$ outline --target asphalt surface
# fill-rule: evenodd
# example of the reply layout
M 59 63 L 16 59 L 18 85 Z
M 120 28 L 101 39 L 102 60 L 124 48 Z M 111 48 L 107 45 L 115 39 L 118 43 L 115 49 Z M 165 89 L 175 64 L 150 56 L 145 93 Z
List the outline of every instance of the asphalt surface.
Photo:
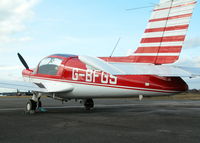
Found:
M 26 98 L 7 98 L 0 98 L 0 143 L 30 143 L 34 142 L 47 143 L 147 143 L 200 143 L 200 101 L 182 100 L 171 101 L 169 100 L 147 100 L 139 101 L 131 99 L 108 99 L 110 100 L 103 99 L 95 100 L 95 108 L 91 111 L 85 111 L 83 107 L 78 103 L 71 101 L 69 103 L 61 104 L 61 102 L 46 98 L 42 99 L 44 108 L 45 106 L 48 111 L 44 113 L 38 113 L 30 115 L 24 114 L 24 107 L 27 101 Z

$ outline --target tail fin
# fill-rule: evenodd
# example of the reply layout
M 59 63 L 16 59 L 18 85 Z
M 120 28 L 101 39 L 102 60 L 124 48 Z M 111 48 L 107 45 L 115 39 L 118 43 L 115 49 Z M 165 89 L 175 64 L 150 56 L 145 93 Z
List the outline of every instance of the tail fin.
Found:
M 178 60 L 185 38 L 187 30 L 188 30 L 190 18 L 191 18 L 196 1 L 194 0 L 160 0 L 160 3 L 155 8 L 148 23 L 147 27 L 140 43 L 140 45 L 138 48 L 131 56 L 133 56 L 135 62 L 143 63 L 164 64 L 173 63 Z

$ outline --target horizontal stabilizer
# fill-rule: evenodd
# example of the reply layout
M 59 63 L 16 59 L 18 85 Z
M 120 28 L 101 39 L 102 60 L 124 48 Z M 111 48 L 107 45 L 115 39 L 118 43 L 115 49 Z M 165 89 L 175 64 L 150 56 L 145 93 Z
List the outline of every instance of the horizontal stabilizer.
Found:
M 123 71 L 124 74 L 125 72 L 125 75 L 154 75 L 168 77 L 195 77 L 200 76 L 200 68 L 184 67 L 177 66 L 163 65 L 146 64 L 138 63 L 109 63 L 111 64 L 117 68 Z
M 190 73 L 191 75 L 191 77 L 200 77 L 200 68 L 194 67 L 176 67 L 179 68 Z

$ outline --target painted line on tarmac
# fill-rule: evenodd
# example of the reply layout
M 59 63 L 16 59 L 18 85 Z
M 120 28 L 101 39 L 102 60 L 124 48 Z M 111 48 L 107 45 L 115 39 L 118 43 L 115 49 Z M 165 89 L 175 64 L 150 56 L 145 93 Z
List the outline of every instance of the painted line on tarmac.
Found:
M 23 110 L 25 108 L 7 108 L 3 109 L 0 109 L 0 111 L 10 111 Z
M 108 105 L 98 104 L 99 105 L 95 105 L 94 109 L 96 107 L 125 107 L 138 105 L 140 104 L 118 104 Z M 63 106 L 57 107 L 59 106 L 55 107 L 45 107 L 43 108 L 52 109 L 57 109 L 61 108 L 59 109 L 66 108 L 78 108 L 82 107 L 80 108 L 84 107 L 80 105 L 81 106 Z
M 127 106 L 131 107 L 129 106 L 135 106 L 135 104 L 116 104 L 112 105 L 96 105 L 94 106 L 98 108 L 99 107 L 129 107 Z M 84 106 L 62 106 L 48 107 L 49 106 L 43 108 L 50 109 L 57 109 L 72 108 L 81 108 Z M 0 111 L 12 111 L 23 110 L 26 108 L 7 108 L 3 109 L 0 109 Z

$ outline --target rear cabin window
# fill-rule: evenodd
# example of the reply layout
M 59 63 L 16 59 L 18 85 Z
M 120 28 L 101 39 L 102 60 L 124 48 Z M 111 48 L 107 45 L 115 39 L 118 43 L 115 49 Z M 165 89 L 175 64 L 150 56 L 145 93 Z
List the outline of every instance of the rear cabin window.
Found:
M 38 72 L 40 74 L 53 75 L 57 75 L 58 69 L 59 71 L 59 66 L 61 65 L 62 61 L 62 59 L 51 57 L 49 57 L 44 59 L 40 62 Z

